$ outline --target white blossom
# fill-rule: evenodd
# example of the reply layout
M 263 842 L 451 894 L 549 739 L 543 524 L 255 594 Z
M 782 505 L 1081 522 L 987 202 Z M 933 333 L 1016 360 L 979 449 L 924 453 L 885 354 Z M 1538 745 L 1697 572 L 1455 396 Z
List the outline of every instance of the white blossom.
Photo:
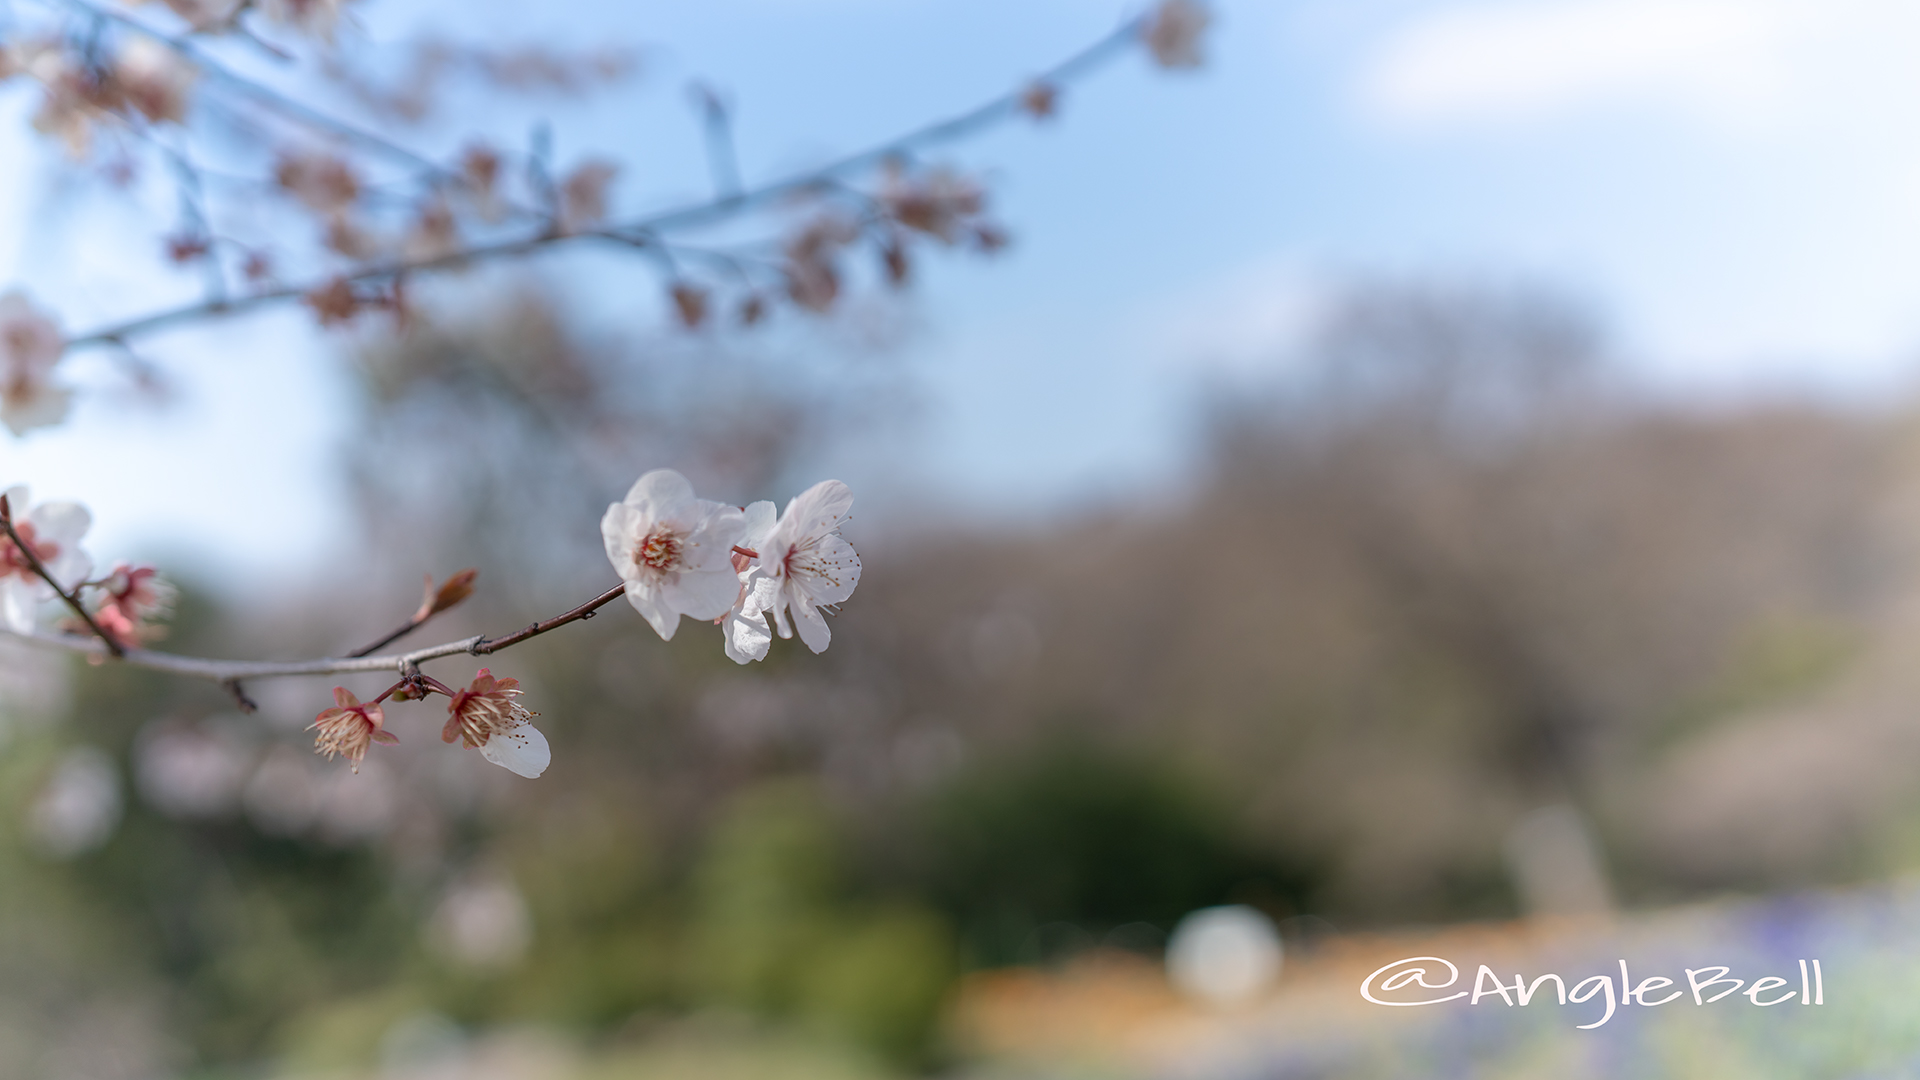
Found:
M 676 471 L 661 469 L 644 474 L 634 485 L 623 502 L 610 505 L 602 521 L 602 532 L 608 557 L 626 584 L 626 595 L 633 606 L 665 640 L 671 639 L 683 614 L 703 621 L 720 618 L 734 605 L 739 593 L 739 579 L 730 557 L 740 538 L 745 521 L 742 509 L 696 498 L 688 481 Z
M 66 415 L 71 394 L 51 381 L 51 372 L 65 351 L 65 338 L 58 325 L 17 291 L 0 296 L 0 421 L 17 436 L 30 430 L 59 423 Z
M 740 597 L 738 617 L 729 620 L 727 651 L 738 663 L 763 657 L 766 648 L 746 624 L 769 617 L 781 638 L 791 638 L 796 627 L 801 639 L 815 654 L 827 649 L 831 633 L 824 617 L 825 611 L 850 597 L 858 583 L 862 568 L 856 551 L 837 531 L 850 515 L 853 495 L 843 482 L 830 480 L 821 482 L 794 499 L 758 545 L 744 574 L 745 595 Z
M 63 588 L 71 589 L 86 578 L 92 567 L 91 558 L 80 548 L 80 541 L 90 526 L 91 518 L 85 507 L 73 502 L 48 502 L 29 509 L 29 490 L 24 484 L 5 490 L 16 532 Z M 0 622 L 17 633 L 32 632 L 38 605 L 57 596 L 54 589 L 34 571 L 21 549 L 0 533 Z

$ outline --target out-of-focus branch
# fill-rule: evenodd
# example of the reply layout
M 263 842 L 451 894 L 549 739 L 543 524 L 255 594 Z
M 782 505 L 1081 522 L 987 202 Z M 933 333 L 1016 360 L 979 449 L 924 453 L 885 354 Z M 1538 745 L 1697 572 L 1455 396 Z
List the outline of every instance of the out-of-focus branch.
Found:
M 267 678 L 379 672 L 413 673 L 424 662 L 461 654 L 489 655 L 572 622 L 591 618 L 600 608 L 624 595 L 624 584 L 566 612 L 497 639 L 475 636 L 404 653 L 362 657 L 328 658 L 288 662 L 206 659 L 140 649 L 123 649 L 102 633 L 100 641 L 73 635 L 38 633 L 23 634 L 0 629 L 0 636 L 97 657 L 112 656 L 132 666 L 218 682 L 237 694 L 239 681 Z
M 359 146 L 446 182 L 464 183 L 463 176 L 386 137 L 321 112 L 297 100 L 236 73 L 220 64 L 192 42 L 164 33 L 128 15 L 87 0 L 57 0 L 65 6 L 88 16 L 118 25 L 169 48 L 196 66 L 203 74 L 285 118 Z
M 33 546 L 19 535 L 14 524 L 9 499 L 5 494 L 0 494 L 0 528 L 25 560 L 30 570 L 48 584 L 65 604 L 81 619 L 98 638 L 98 642 L 88 641 L 87 645 L 104 645 L 105 651 L 115 657 L 124 658 L 127 650 L 100 626 L 74 593 L 61 585 L 40 559 Z
M 134 318 L 69 338 L 69 348 L 119 344 L 129 338 L 174 325 L 230 315 L 284 301 L 304 298 L 336 281 L 365 282 L 454 267 L 481 260 L 517 256 L 577 238 L 595 238 L 660 248 L 660 232 L 711 224 L 806 190 L 836 183 L 843 176 L 924 147 L 959 139 L 1019 113 L 1030 82 L 962 113 L 932 123 L 823 165 L 762 185 L 611 226 L 566 233 L 549 227 L 536 234 L 472 247 L 436 257 L 374 264 L 299 285 L 273 289 L 223 301 L 192 304 Z M 1049 85 L 1057 85 L 1085 74 L 1139 38 L 1143 22 L 1135 18 L 1036 78 Z M 63 0 L 88 10 L 86 0 Z M 103 17 L 126 19 L 103 12 Z

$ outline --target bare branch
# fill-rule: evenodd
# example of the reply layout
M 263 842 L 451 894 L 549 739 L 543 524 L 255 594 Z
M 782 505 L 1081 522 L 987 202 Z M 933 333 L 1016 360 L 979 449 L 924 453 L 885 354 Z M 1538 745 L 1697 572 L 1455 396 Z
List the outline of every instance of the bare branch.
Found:
M 205 659 L 135 648 L 123 649 L 103 634 L 98 641 L 70 634 L 22 633 L 0 629 L 0 636 L 101 658 L 110 655 L 132 666 L 174 674 L 205 679 L 222 684 L 241 701 L 246 701 L 240 680 L 251 679 L 380 672 L 411 674 L 424 662 L 461 654 L 489 655 L 569 623 L 593 617 L 597 610 L 624 594 L 624 584 L 562 614 L 497 639 L 474 636 L 405 653 L 362 657 L 328 658 L 287 662 Z
M 123 646 L 100 626 L 79 600 L 75 592 L 70 592 L 58 582 L 40 559 L 33 546 L 20 536 L 12 519 L 12 513 L 8 498 L 5 494 L 0 494 L 0 527 L 19 553 L 23 556 L 32 571 L 55 590 L 60 599 L 79 616 L 105 646 L 107 652 L 118 658 L 123 658 L 126 652 Z
M 803 191 L 837 182 L 840 177 L 919 148 L 957 139 L 1021 113 L 1028 82 L 963 113 L 930 124 L 819 167 L 756 187 L 612 226 L 566 234 L 547 228 L 535 235 L 481 245 L 429 259 L 380 263 L 341 274 L 330 274 L 302 285 L 278 288 L 224 301 L 192 304 L 131 319 L 70 338 L 69 348 L 112 344 L 173 325 L 224 316 L 306 296 L 337 280 L 354 283 L 458 266 L 480 260 L 518 256 L 575 238 L 595 238 L 645 246 L 660 246 L 659 232 L 713 223 Z M 1090 71 L 1120 50 L 1134 45 L 1142 22 L 1136 18 L 1038 77 L 1054 86 Z M 64 0 L 70 4 L 87 9 L 86 0 Z M 103 12 L 103 17 L 132 21 Z

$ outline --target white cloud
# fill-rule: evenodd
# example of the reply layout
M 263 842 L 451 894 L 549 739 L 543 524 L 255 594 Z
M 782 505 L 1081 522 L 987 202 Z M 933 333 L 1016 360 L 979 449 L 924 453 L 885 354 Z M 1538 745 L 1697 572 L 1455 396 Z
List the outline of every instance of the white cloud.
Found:
M 1399 125 L 1426 126 L 1466 122 L 1531 120 L 1583 106 L 1629 100 L 1682 106 L 1735 120 L 1763 112 L 1788 80 L 1788 50 L 1812 9 L 1799 0 L 1507 0 L 1451 6 L 1415 19 L 1390 35 L 1362 70 L 1360 90 L 1363 105 L 1376 117 Z

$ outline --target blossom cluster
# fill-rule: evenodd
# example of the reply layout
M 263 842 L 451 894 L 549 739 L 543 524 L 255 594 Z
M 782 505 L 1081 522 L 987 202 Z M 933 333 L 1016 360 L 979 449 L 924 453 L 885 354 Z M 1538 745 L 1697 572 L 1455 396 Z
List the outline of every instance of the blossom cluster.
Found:
M 150 566 L 119 563 L 104 577 L 88 580 L 94 562 L 80 544 L 91 523 L 91 514 L 79 503 L 59 501 L 30 504 L 28 487 L 19 484 L 2 491 L 10 526 L 17 539 L 0 533 L 0 627 L 22 634 L 33 633 L 44 606 L 65 596 L 85 604 L 94 623 L 120 647 L 133 648 L 161 636 L 165 630 L 155 622 L 171 612 L 177 591 Z
M 641 476 L 621 502 L 610 505 L 601 521 L 607 556 L 623 582 L 620 592 L 664 641 L 673 638 L 683 617 L 721 624 L 726 654 L 741 665 L 767 656 L 773 636 L 798 637 L 815 653 L 825 650 L 831 637 L 825 616 L 852 595 L 862 571 L 858 555 L 838 530 L 851 513 L 852 494 L 843 482 L 823 481 L 797 496 L 779 514 L 770 500 L 741 507 L 698 498 L 683 474 L 663 468 Z M 386 727 L 385 702 L 419 699 L 438 694 L 448 699 L 441 740 L 478 750 L 485 759 L 523 777 L 539 777 L 551 762 L 550 745 L 532 722 L 537 715 L 519 702 L 525 693 L 517 680 L 482 668 L 468 686 L 455 688 L 414 670 L 373 700 L 365 703 L 344 687 L 334 688 L 335 705 L 319 713 L 311 725 L 318 754 L 344 757 L 356 771 L 373 745 L 399 741 Z M 429 580 L 427 600 L 409 625 L 416 626 L 440 608 L 434 598 L 452 588 L 462 598 L 471 590 L 472 572 L 464 571 L 435 593 Z
M 851 595 L 861 576 L 858 554 L 837 530 L 850 516 L 853 497 L 844 482 L 823 480 L 795 498 L 777 516 L 770 500 L 739 507 L 697 498 L 685 476 L 665 468 L 642 475 L 622 502 L 610 505 L 601 523 L 608 558 L 624 581 L 627 599 L 663 639 L 672 639 L 682 616 L 722 623 L 727 656 L 742 664 L 765 658 L 774 633 L 789 639 L 795 632 L 815 654 L 827 648 L 831 635 L 824 615 Z

